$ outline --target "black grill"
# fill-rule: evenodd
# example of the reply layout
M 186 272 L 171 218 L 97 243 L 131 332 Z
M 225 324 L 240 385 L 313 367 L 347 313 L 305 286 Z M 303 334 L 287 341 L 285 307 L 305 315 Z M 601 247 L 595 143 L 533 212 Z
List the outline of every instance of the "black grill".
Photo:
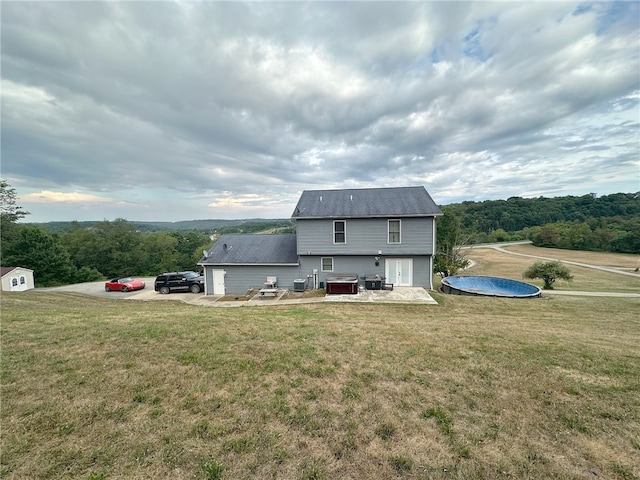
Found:
M 368 290 L 381 290 L 384 278 L 378 275 L 374 275 L 376 276 L 365 276 L 365 288 Z

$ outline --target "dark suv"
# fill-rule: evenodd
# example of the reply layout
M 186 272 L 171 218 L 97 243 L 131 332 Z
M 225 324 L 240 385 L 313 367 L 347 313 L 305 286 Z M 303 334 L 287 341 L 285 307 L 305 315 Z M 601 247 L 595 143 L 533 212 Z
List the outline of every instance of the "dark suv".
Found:
M 171 272 L 160 275 L 155 279 L 154 286 L 155 291 L 159 292 L 162 294 L 168 294 L 172 291 L 190 291 L 193 293 L 199 293 L 204 290 L 204 277 L 193 271 L 186 271 L 182 272 Z

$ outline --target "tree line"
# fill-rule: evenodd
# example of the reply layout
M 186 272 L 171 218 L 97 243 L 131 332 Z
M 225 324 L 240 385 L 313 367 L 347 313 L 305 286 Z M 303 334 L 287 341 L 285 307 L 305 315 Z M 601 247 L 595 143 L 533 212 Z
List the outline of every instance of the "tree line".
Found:
M 640 193 L 619 193 L 597 197 L 595 194 L 549 198 L 540 197 L 527 199 L 518 197 L 513 197 L 506 200 L 495 200 L 479 202 L 463 202 L 442 207 L 443 211 L 449 212 L 458 219 L 461 236 L 467 239 L 469 243 L 483 243 L 520 240 L 531 240 L 537 246 L 584 250 L 608 251 L 622 253 L 640 253 Z
M 167 271 L 195 270 L 204 249 L 208 249 L 212 243 L 208 235 L 195 232 L 170 232 L 148 233 L 138 231 L 133 224 L 123 219 L 103 221 L 90 228 L 83 228 L 76 224 L 67 232 L 56 234 L 36 225 L 13 224 L 2 232 L 2 264 L 34 269 L 36 286 L 49 286 L 92 281 L 125 276 L 154 276 Z
M 193 230 L 182 230 L 183 225 L 171 231 L 163 230 L 172 223 L 133 222 L 120 218 L 113 221 L 91 222 L 52 222 L 45 224 L 17 223 L 28 216 L 28 212 L 18 205 L 16 192 L 6 180 L 0 179 L 0 222 L 1 266 L 19 266 L 34 270 L 36 286 L 51 286 L 99 280 L 127 276 L 153 276 L 169 271 L 198 270 L 197 263 L 202 256 L 202 251 L 212 246 L 211 230 L 203 232 L 203 227 L 212 223 L 219 228 L 214 231 L 218 235 L 225 233 L 291 232 L 296 230 L 291 220 L 248 221 L 234 220 L 192 221 Z
M 237 219 L 233 220 L 221 219 L 208 219 L 206 220 L 192 220 L 172 222 L 136 221 L 131 222 L 135 227 L 137 231 L 142 232 L 154 233 L 159 232 L 189 232 L 193 231 L 208 234 L 212 232 L 225 233 L 252 233 L 266 228 L 291 229 L 295 232 L 295 227 L 292 221 L 287 219 Z M 74 226 L 79 226 L 83 228 L 91 228 L 101 222 L 97 221 L 51 221 L 37 224 L 52 233 L 64 233 Z
M 88 224 L 71 221 L 63 230 L 58 224 L 53 232 L 41 225 L 17 223 L 30 213 L 16 204 L 16 191 L 4 180 L 0 180 L 1 211 L 0 219 L 1 265 L 6 266 L 20 266 L 34 270 L 37 286 L 46 286 L 91 281 L 123 276 L 153 276 L 166 271 L 195 270 L 204 249 L 209 249 L 212 243 L 208 233 L 200 231 L 144 231 L 125 219 Z M 514 197 L 504 200 L 452 204 L 441 207 L 444 215 L 437 220 L 437 251 L 434 270 L 444 276 L 454 274 L 468 262 L 460 252 L 460 246 L 475 243 L 497 242 L 529 239 L 537 246 L 640 254 L 640 193 L 632 194 L 616 194 L 599 197 L 593 195 L 527 199 Z M 289 220 L 268 220 L 223 225 L 215 233 L 270 233 L 295 232 L 295 224 Z

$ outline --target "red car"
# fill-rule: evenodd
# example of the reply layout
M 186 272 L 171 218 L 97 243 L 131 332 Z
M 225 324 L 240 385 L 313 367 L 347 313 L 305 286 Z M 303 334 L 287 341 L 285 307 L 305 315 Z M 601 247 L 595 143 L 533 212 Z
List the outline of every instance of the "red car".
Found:
M 118 278 L 110 280 L 105 283 L 105 292 L 116 291 L 120 291 L 125 292 L 144 289 L 145 285 L 144 281 L 140 280 L 136 280 L 126 277 L 122 278 Z

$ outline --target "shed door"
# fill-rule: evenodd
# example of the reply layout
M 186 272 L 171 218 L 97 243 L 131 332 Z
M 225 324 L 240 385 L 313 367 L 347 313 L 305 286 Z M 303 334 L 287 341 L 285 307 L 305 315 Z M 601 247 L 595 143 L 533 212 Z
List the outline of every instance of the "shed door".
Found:
M 225 295 L 225 283 L 224 279 L 226 271 L 222 270 L 218 269 L 219 270 L 213 269 L 213 295 Z
M 385 260 L 386 283 L 392 283 L 396 286 L 402 287 L 403 286 L 412 286 L 412 275 L 413 259 L 409 258 L 389 258 Z

